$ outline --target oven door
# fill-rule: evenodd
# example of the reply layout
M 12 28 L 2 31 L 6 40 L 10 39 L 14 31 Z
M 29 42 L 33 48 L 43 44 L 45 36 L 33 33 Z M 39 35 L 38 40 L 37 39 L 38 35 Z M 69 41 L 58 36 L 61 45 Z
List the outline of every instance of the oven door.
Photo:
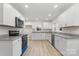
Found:
M 28 46 L 27 45 L 28 41 L 27 43 L 27 35 L 23 35 L 22 38 L 22 54 L 25 52 Z

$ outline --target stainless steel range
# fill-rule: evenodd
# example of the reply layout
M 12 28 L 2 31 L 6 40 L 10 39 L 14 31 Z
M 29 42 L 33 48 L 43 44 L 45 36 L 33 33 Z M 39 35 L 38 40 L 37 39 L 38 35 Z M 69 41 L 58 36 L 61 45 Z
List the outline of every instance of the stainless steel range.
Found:
M 28 47 L 27 43 L 28 45 L 28 40 L 27 35 L 28 34 L 22 36 L 22 54 L 25 52 Z

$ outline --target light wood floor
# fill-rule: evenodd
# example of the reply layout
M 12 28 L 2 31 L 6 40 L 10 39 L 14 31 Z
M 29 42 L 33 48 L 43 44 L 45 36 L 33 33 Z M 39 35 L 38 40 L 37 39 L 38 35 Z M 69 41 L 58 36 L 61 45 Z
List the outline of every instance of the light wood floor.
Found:
M 50 41 L 39 41 L 33 40 L 35 41 L 31 40 L 30 41 L 30 46 L 28 50 L 28 51 L 25 52 L 23 56 L 61 56 L 61 54 L 53 47 L 52 46 L 49 42 Z

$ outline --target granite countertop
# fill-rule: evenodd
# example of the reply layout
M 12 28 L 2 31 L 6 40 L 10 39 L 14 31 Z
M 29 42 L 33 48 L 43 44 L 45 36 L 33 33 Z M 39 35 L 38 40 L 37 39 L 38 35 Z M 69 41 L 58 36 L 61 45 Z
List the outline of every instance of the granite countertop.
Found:
M 68 33 L 62 32 L 52 32 L 52 34 L 63 37 L 63 38 L 70 39 L 79 39 L 79 34 Z
M 0 35 L 0 41 L 13 41 L 20 38 L 22 35 L 17 36 L 13 36 L 5 35 Z

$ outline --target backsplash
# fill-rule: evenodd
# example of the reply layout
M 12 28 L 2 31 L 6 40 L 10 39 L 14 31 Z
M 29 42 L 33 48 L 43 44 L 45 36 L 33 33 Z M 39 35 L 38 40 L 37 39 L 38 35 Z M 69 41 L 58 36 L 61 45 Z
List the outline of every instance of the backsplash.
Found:
M 70 33 L 79 34 L 79 27 L 71 27 L 67 28 L 63 28 L 63 32 Z
M 16 28 L 8 27 L 0 26 L 0 35 L 3 35 L 8 34 L 8 30 L 20 30 Z

